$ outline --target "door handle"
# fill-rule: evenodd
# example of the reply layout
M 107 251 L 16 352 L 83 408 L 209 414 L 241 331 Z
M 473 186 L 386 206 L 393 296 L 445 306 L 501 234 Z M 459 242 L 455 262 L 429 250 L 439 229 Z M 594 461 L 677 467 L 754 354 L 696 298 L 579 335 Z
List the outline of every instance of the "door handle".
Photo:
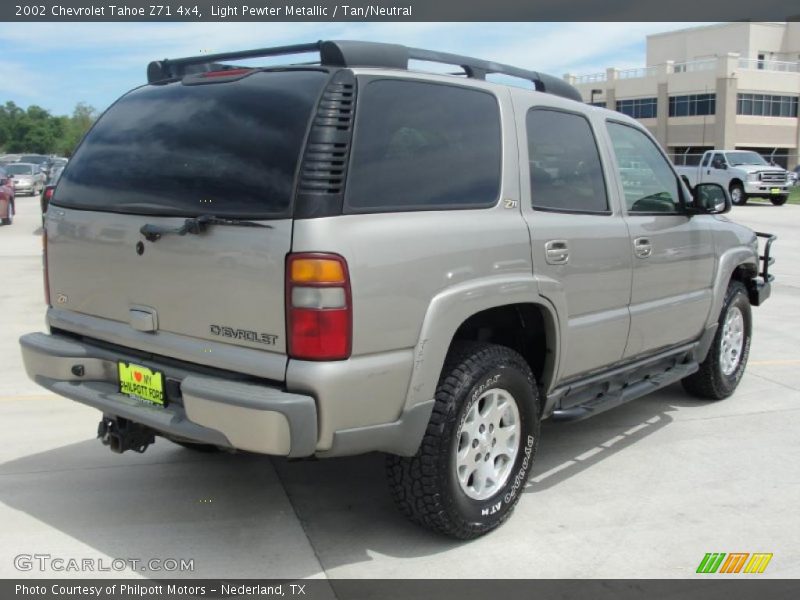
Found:
M 558 265 L 567 264 L 569 259 L 569 249 L 566 240 L 549 240 L 545 245 L 546 262 L 549 264 Z
M 652 254 L 652 246 L 650 240 L 647 238 L 641 237 L 634 240 L 634 249 L 635 255 L 639 258 L 649 258 Z

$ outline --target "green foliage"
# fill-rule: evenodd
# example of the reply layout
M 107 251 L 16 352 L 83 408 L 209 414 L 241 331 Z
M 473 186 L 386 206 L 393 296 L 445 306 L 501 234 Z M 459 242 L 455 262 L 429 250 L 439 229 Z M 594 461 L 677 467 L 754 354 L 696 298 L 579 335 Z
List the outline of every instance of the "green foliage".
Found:
M 71 116 L 54 116 L 48 111 L 36 105 L 31 105 L 25 110 L 10 101 L 0 107 L 0 153 L 28 153 L 55 154 L 68 157 L 97 116 L 95 109 L 83 102 L 77 104 Z

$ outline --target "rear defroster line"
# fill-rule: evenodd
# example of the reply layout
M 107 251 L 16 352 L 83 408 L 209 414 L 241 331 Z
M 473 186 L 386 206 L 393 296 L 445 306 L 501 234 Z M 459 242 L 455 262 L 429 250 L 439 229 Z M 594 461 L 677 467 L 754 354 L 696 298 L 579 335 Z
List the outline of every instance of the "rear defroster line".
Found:
M 149 242 L 157 242 L 163 235 L 174 234 L 181 236 L 188 234 L 198 235 L 204 232 L 209 225 L 221 225 L 247 227 L 273 228 L 271 225 L 244 220 L 223 218 L 210 215 L 203 215 L 186 219 L 181 227 L 168 227 L 152 224 L 145 224 L 140 228 L 140 232 Z

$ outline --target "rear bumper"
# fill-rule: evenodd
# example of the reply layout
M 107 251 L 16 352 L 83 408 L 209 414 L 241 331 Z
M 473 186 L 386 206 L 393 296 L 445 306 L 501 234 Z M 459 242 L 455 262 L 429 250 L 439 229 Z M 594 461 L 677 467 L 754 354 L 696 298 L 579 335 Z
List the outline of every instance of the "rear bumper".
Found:
M 36 383 L 58 394 L 101 410 L 105 414 L 122 417 L 147 426 L 164 435 L 236 449 L 274 455 L 300 457 L 314 455 L 317 439 L 317 412 L 313 396 L 290 393 L 276 387 L 186 371 L 181 368 L 95 346 L 66 336 L 31 333 L 20 338 L 23 360 L 27 373 Z M 169 401 L 164 408 L 147 405 L 118 392 L 117 365 L 118 360 L 131 361 L 164 373 L 168 390 L 171 383 L 179 390 L 179 398 Z M 74 375 L 73 369 L 77 364 L 82 366 L 83 376 Z

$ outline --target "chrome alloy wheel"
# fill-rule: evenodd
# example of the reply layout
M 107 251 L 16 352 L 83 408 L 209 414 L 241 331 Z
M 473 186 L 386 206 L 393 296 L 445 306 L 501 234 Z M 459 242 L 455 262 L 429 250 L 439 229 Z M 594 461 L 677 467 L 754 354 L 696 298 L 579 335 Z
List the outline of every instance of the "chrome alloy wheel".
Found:
M 719 360 L 721 369 L 724 375 L 729 376 L 735 371 L 741 361 L 741 358 L 744 345 L 744 319 L 741 310 L 736 306 L 731 306 L 727 313 L 723 327 L 721 342 L 721 348 Z
M 456 459 L 457 476 L 462 491 L 470 498 L 477 500 L 484 500 L 490 497 L 503 487 L 508 479 L 520 448 L 520 414 L 514 397 L 504 389 L 495 388 L 486 391 L 470 406 L 467 416 L 461 424 L 457 434 Z

